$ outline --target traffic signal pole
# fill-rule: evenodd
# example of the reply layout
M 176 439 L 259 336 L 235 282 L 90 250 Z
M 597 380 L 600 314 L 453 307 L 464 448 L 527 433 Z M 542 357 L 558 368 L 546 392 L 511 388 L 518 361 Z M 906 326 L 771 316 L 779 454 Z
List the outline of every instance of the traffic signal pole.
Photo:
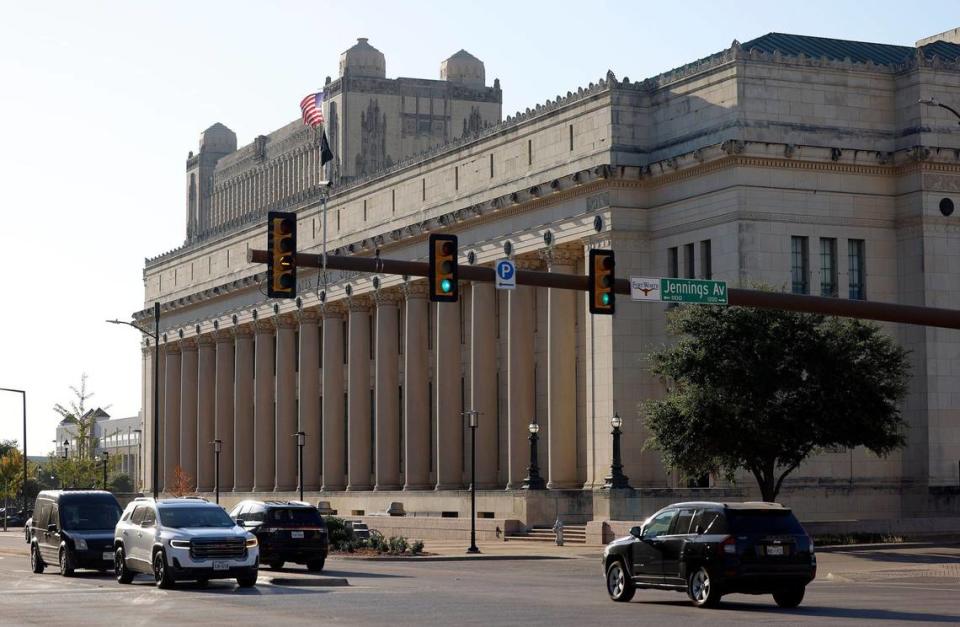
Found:
M 728 287 L 728 303 L 732 305 L 761 308 L 787 310 L 953 329 L 960 329 L 960 311 L 948 309 L 773 292 Z M 422 262 L 366 257 L 326 255 L 326 269 L 424 277 L 430 277 L 429 263 Z M 589 291 L 589 277 L 585 275 L 564 274 L 525 270 L 517 270 L 516 284 L 580 291 Z M 458 265 L 459 279 L 480 282 L 495 282 L 496 274 L 493 268 L 469 265 Z M 296 266 L 322 268 L 323 255 L 297 252 Z M 250 250 L 247 255 L 247 261 L 253 263 L 268 263 L 270 255 L 267 250 Z M 615 293 L 630 295 L 630 279 L 618 278 L 615 282 Z

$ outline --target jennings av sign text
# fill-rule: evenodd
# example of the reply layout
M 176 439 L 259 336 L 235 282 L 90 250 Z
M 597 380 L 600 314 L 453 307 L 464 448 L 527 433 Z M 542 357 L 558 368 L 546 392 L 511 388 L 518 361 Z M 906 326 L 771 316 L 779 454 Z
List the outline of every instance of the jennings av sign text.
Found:
M 728 304 L 726 282 L 707 280 L 668 278 L 631 277 L 631 294 L 632 300 L 710 304 Z

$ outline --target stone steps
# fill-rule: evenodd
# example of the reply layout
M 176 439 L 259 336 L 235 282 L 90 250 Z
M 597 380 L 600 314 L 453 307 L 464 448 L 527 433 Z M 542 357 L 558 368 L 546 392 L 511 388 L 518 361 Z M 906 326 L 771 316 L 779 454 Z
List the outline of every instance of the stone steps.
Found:
M 516 542 L 543 543 L 555 543 L 555 535 L 551 527 L 545 527 L 536 526 L 520 534 L 514 534 L 505 536 L 505 541 Z M 564 542 L 571 544 L 586 544 L 586 525 L 566 525 L 564 528 Z

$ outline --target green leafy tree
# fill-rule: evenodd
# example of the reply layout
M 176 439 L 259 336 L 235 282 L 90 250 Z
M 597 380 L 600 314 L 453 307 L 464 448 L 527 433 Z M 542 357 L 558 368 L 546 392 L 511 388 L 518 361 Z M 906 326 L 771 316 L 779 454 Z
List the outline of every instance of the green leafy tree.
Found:
M 23 456 L 17 448 L 10 448 L 0 459 L 0 498 L 2 498 L 4 507 L 8 507 L 8 500 L 16 498 L 23 483 Z M 3 516 L 3 525 L 6 526 L 6 516 Z
M 786 477 L 811 455 L 823 450 L 838 450 L 863 446 L 881 457 L 905 445 L 904 424 L 900 410 L 908 378 L 907 353 L 874 324 L 852 319 L 828 318 L 814 314 L 735 307 L 686 306 L 677 308 L 670 313 L 669 328 L 679 338 L 675 345 L 652 354 L 653 371 L 663 377 L 668 388 L 665 398 L 644 404 L 647 425 L 653 434 L 648 444 L 661 451 L 667 464 L 692 477 L 714 472 L 732 479 L 736 470 L 745 469 L 756 479 L 764 500 L 774 502 Z
M 134 489 L 133 483 L 128 474 L 120 473 L 111 477 L 108 484 L 108 488 L 112 493 L 128 494 L 133 493 Z
M 87 401 L 95 395 L 87 390 L 87 376 L 84 372 L 81 376 L 81 382 L 79 388 L 71 385 L 70 389 L 74 397 L 66 406 L 58 403 L 54 405 L 54 411 L 75 425 L 72 434 L 76 441 L 76 448 L 70 453 L 81 460 L 95 457 L 97 446 L 97 440 L 94 435 L 96 420 L 95 413 L 87 410 Z

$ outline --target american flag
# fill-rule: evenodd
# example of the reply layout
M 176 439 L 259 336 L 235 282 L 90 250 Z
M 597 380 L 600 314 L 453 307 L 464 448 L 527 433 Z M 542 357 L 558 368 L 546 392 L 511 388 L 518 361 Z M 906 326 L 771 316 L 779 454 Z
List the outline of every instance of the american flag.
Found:
M 309 95 L 301 101 L 300 106 L 302 113 L 302 117 L 304 124 L 312 127 L 323 126 L 324 120 L 322 110 L 323 92 L 318 92 Z

